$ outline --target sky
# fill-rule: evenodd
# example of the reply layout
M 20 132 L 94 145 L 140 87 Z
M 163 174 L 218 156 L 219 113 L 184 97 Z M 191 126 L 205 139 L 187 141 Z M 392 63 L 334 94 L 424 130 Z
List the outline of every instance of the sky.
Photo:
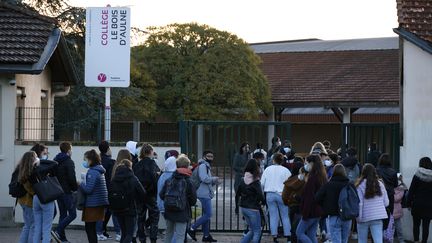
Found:
M 109 4 L 113 7 L 120 6 L 129 6 L 131 10 L 131 25 L 143 29 L 152 26 L 162 26 L 173 23 L 184 23 L 195 22 L 209 25 L 218 29 L 230 32 L 251 43 L 312 38 L 328 40 L 381 37 L 396 36 L 392 29 L 397 27 L 397 21 L 396 0 L 260 0 L 217 0 L 93 0 L 69 0 L 69 5 L 84 7 L 101 7 Z

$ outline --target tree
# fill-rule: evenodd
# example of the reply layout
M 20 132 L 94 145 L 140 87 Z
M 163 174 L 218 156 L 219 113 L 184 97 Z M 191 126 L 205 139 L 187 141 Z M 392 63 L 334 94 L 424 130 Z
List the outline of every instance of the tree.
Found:
M 155 27 L 149 28 L 149 36 L 144 45 L 137 48 L 142 54 L 142 62 L 146 64 L 151 77 L 157 82 L 158 96 L 158 108 L 163 113 L 179 120 L 183 119 L 204 120 L 235 119 L 252 119 L 257 117 L 260 111 L 268 114 L 271 108 L 269 87 L 265 77 L 259 67 L 260 59 L 252 50 L 246 42 L 234 35 L 224 31 L 220 31 L 209 26 L 191 23 L 189 24 L 173 24 L 162 27 Z

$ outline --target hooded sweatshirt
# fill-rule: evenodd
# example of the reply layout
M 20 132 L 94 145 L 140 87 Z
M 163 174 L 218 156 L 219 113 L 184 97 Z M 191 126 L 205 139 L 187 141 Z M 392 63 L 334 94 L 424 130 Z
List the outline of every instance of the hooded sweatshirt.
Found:
M 132 160 L 133 163 L 138 162 L 137 149 L 136 147 L 137 143 L 138 142 L 132 141 L 128 141 L 126 144 L 126 148 L 129 152 L 131 154 Z
M 105 206 L 109 205 L 108 200 L 108 192 L 105 179 L 104 173 L 106 172 L 101 164 L 90 167 L 86 175 L 86 180 L 80 184 L 80 187 L 84 193 L 87 197 L 86 198 L 85 207 L 96 207 Z
M 58 164 L 56 171 L 57 177 L 61 186 L 63 190 L 66 194 L 70 194 L 72 191 L 76 191 L 78 186 L 77 185 L 74 162 L 69 155 L 70 154 L 64 153 L 60 153 L 56 155 L 54 159 Z
M 162 199 L 161 199 L 159 195 L 167 179 L 171 178 L 173 174 L 176 170 L 176 159 L 174 156 L 170 156 L 165 162 L 165 169 L 161 176 L 160 177 L 157 184 L 157 205 L 159 209 L 160 212 L 164 212 L 164 203 Z
M 214 196 L 215 191 L 214 190 L 213 185 L 217 184 L 218 177 L 213 177 L 211 171 L 210 163 L 206 161 L 201 159 L 199 162 L 199 166 L 194 169 L 198 169 L 198 174 L 200 178 L 201 183 L 197 190 L 197 197 L 199 198 L 212 199 Z
M 240 182 L 239 186 L 236 192 L 236 199 L 235 197 L 236 204 L 236 208 L 240 207 L 245 208 L 259 210 L 262 204 L 263 206 L 265 202 L 260 182 L 257 177 L 256 179 L 250 172 L 245 172 L 244 176 Z
M 411 215 L 416 216 L 428 218 L 432 218 L 432 207 L 429 205 L 432 200 L 432 170 L 419 167 L 413 178 L 409 189 L 408 196 L 408 205 L 411 205 Z

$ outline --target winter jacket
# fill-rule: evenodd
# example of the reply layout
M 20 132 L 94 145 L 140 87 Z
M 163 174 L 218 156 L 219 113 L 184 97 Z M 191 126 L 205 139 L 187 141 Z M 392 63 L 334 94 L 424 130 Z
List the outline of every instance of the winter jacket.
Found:
M 305 185 L 304 188 L 301 198 L 300 209 L 301 214 L 304 219 L 317 218 L 323 216 L 323 212 L 321 207 L 315 199 L 315 195 L 323 185 L 319 182 L 317 178 L 313 176 L 309 176 Z
M 162 213 L 165 211 L 164 208 L 164 203 L 159 194 L 161 194 L 160 193 L 162 189 L 165 184 L 166 181 L 170 178 L 171 178 L 174 172 L 170 172 L 167 171 L 163 172 L 158 181 L 157 186 L 157 205 L 160 212 Z
M 113 167 L 116 161 L 109 155 L 101 153 L 101 163 L 105 170 L 106 170 L 105 175 L 106 183 L 108 189 L 111 181 Z
M 109 205 L 108 198 L 108 191 L 106 185 L 104 173 L 106 172 L 102 165 L 96 165 L 89 168 L 86 175 L 86 180 L 80 184 L 80 187 L 86 196 L 85 207 L 96 207 L 105 206 Z
M 48 160 L 40 160 L 40 162 L 38 166 L 34 168 L 32 173 L 29 179 L 30 184 L 32 185 L 36 183 L 40 180 L 46 178 L 46 176 L 57 176 L 57 168 L 58 164 L 56 161 Z
M 393 197 L 394 193 L 395 193 L 394 189 L 398 186 L 398 182 L 397 173 L 391 166 L 387 166 L 379 165 L 376 170 L 379 177 L 383 180 L 387 193 L 389 197 Z
M 28 181 L 23 185 L 25 190 L 26 190 L 26 194 L 22 197 L 18 198 L 18 202 L 20 205 L 24 205 L 28 207 L 32 207 L 33 203 L 33 197 L 35 193 L 30 182 Z
M 258 210 L 262 207 L 260 206 L 265 204 L 265 201 L 260 182 L 261 181 L 253 179 L 253 175 L 248 172 L 246 172 L 244 177 L 241 181 L 235 195 L 236 209 L 239 206 L 243 208 L 254 209 Z
M 186 209 L 179 212 L 175 211 L 165 210 L 164 215 L 165 219 L 169 220 L 173 222 L 189 222 L 192 217 L 191 206 L 196 205 L 197 197 L 196 192 L 193 185 L 191 181 L 190 182 L 191 171 L 185 172 L 186 168 L 182 168 L 177 170 L 177 171 L 173 173 L 172 178 L 177 180 L 186 179 Z M 160 193 L 161 200 L 163 200 L 167 189 L 166 183 L 165 183 Z
M 133 170 L 135 175 L 143 186 L 147 193 L 148 198 L 149 197 L 156 198 L 157 192 L 157 183 L 159 175 L 157 174 L 161 171 L 160 170 L 155 161 L 149 157 L 145 157 L 136 163 L 133 164 Z
M 63 191 L 67 194 L 69 194 L 77 190 L 78 186 L 76 179 L 74 162 L 71 158 L 67 153 L 60 153 L 55 156 L 54 161 L 58 162 L 57 173 L 57 177 L 62 187 Z
M 127 191 L 126 195 L 131 199 L 129 203 L 129 210 L 125 212 L 117 213 L 115 214 L 122 215 L 128 215 L 132 216 L 137 215 L 137 203 L 142 201 L 146 195 L 144 188 L 134 174 L 132 170 L 126 167 L 119 167 L 115 172 L 111 185 L 114 183 L 127 183 Z
M 357 165 L 358 167 L 359 162 L 357 158 L 354 156 L 349 156 L 345 158 L 341 161 L 342 166 L 343 164 L 345 168 L 351 168 L 351 169 L 355 166 Z
M 287 180 L 284 182 L 284 186 L 282 194 L 282 199 L 285 205 L 289 206 L 290 207 L 299 206 L 300 204 L 301 195 L 302 195 L 305 183 L 304 179 L 300 180 L 297 174 L 296 176 L 292 176 Z
M 402 201 L 404 194 L 407 189 L 405 185 L 403 184 L 402 184 L 395 188 L 394 201 L 394 208 L 393 215 L 394 219 L 398 219 L 402 217 L 403 216 Z
M 320 205 L 327 216 L 339 216 L 339 208 L 338 203 L 339 199 L 339 195 L 343 187 L 349 184 L 349 178 L 342 176 L 333 176 L 328 183 L 322 186 L 319 190 L 315 195 L 315 198 L 319 205 Z
M 377 167 L 379 158 L 381 154 L 379 151 L 375 150 L 368 152 L 367 157 L 366 163 L 369 163 L 375 166 L 376 167 Z
M 427 169 L 423 168 L 418 168 L 418 169 L 413 178 L 409 189 L 408 196 L 408 205 L 411 205 L 411 214 L 414 216 L 424 218 L 428 218 L 428 219 L 432 218 L 432 209 L 431 205 L 432 199 L 432 170 Z
M 233 169 L 235 173 L 234 189 L 237 190 L 238 187 L 242 179 L 244 173 L 244 169 L 249 158 L 248 153 L 242 153 L 244 154 L 236 153 L 234 159 L 233 165 Z
M 214 193 L 215 193 L 213 186 L 216 185 L 218 178 L 212 176 L 210 164 L 206 161 L 202 160 L 199 161 L 199 165 L 196 169 L 200 170 L 198 172 L 200 179 L 201 182 L 199 187 L 198 188 L 196 193 L 198 198 L 211 199 L 214 197 Z
M 356 222 L 361 223 L 368 222 L 373 220 L 386 219 L 388 218 L 386 208 L 389 204 L 389 201 L 385 187 L 383 182 L 379 181 L 381 191 L 382 195 L 376 195 L 375 197 L 366 199 L 365 196 L 366 184 L 366 180 L 364 180 L 358 185 L 357 190 L 360 201 L 359 206 L 359 215 Z

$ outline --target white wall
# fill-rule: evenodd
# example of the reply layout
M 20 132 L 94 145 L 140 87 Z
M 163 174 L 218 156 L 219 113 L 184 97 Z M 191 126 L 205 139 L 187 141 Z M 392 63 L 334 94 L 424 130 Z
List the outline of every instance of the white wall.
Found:
M 405 182 L 409 185 L 415 172 L 418 167 L 418 162 L 420 158 L 425 156 L 432 157 L 432 87 L 432 55 L 422 50 L 408 41 L 404 40 L 404 44 L 403 61 L 404 65 L 403 70 L 403 134 L 404 140 L 400 153 L 401 161 L 400 166 L 401 172 L 404 176 Z M 404 225 L 410 227 L 404 227 L 406 239 L 412 240 L 412 220 L 410 212 L 405 210 Z M 431 238 L 428 242 L 432 242 Z
M 90 149 L 94 149 L 99 152 L 97 146 L 92 147 L 90 146 L 72 146 L 72 158 L 75 163 L 75 168 L 77 179 L 79 181 L 81 173 L 85 173 L 86 169 L 82 167 L 83 158 L 83 154 Z M 161 169 L 163 169 L 164 159 L 164 155 L 166 151 L 174 149 L 180 152 L 180 147 L 154 147 L 155 151 L 158 155 L 158 164 Z M 23 154 L 31 148 L 31 146 L 17 145 L 14 147 L 15 153 L 15 159 L 14 166 Z M 48 146 L 50 155 L 49 156 L 50 159 L 53 159 L 55 155 L 59 152 L 58 146 Z M 77 211 L 78 213 L 77 218 L 70 224 L 75 225 L 83 225 L 81 218 L 81 211 Z M 22 215 L 22 210 L 18 209 L 16 212 L 15 222 L 23 222 Z M 126 147 L 111 147 L 113 158 L 115 159 L 119 150 Z M 7 190 L 5 191 L 1 190 L 0 195 L 5 195 L 1 198 L 11 198 L 8 194 Z M 11 173 L 13 167 L 11 165 L 11 170 L 8 171 L 8 173 L 4 173 L 8 180 L 6 186 L 9 182 Z M 12 207 L 14 202 L 13 200 L 8 200 L 10 201 L 9 206 Z M 54 221 L 56 224 L 58 221 L 58 217 Z

